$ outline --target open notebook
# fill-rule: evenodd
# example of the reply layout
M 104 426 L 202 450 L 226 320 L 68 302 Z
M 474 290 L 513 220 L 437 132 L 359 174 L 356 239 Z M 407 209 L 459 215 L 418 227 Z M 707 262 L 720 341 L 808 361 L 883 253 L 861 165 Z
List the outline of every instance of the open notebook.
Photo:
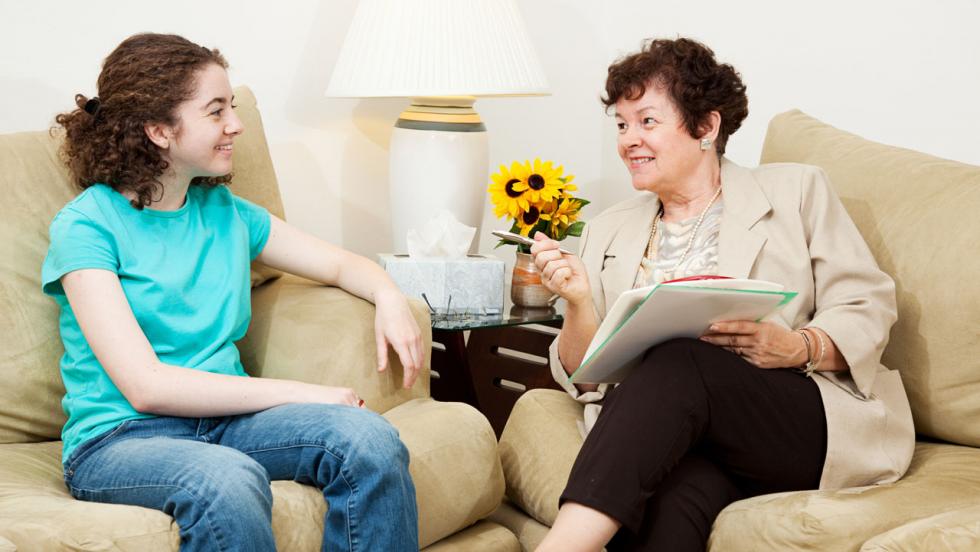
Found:
M 782 285 L 759 280 L 716 277 L 700 277 L 674 281 L 627 291 L 620 295 L 608 312 L 589 345 L 581 365 L 569 378 L 573 383 L 618 383 L 640 361 L 645 351 L 656 344 L 678 337 L 700 337 L 713 322 L 729 320 L 762 320 L 792 300 L 798 294 L 784 291 Z

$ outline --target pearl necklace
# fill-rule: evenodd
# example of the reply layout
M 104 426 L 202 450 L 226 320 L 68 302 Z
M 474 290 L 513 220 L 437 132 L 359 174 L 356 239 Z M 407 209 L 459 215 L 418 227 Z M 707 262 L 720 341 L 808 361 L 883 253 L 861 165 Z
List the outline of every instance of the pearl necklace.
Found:
M 720 185 L 705 208 L 701 212 L 689 238 L 685 248 L 676 264 L 669 270 L 665 270 L 665 274 L 668 274 L 672 278 L 675 272 L 680 266 L 686 258 L 692 248 L 695 237 L 708 211 L 719 196 L 722 190 Z M 662 203 L 654 219 L 649 242 L 645 255 L 646 258 L 653 262 L 653 252 L 658 224 L 662 218 L 663 212 L 663 205 Z

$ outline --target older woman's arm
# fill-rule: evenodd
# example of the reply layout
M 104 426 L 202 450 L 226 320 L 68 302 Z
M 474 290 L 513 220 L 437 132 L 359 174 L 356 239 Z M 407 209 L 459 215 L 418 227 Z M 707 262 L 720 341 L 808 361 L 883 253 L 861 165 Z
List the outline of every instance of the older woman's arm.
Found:
M 558 346 L 558 363 L 569 377 L 581 364 L 588 347 L 598 328 L 599 324 L 592 301 L 588 300 L 580 304 L 569 304 L 566 310 L 562 329 L 556 341 Z M 598 390 L 598 384 L 576 384 L 575 386 L 582 394 Z
M 801 212 L 806 228 L 815 285 L 815 314 L 805 327 L 821 332 L 827 349 L 818 370 L 847 369 L 857 391 L 861 396 L 868 396 L 879 368 L 881 355 L 888 341 L 890 329 L 897 317 L 894 281 L 879 268 L 869 248 L 841 202 L 834 192 L 823 170 L 812 166 L 804 173 Z
M 546 287 L 566 300 L 567 306 L 561 331 L 550 347 L 549 358 L 553 379 L 578 401 L 586 403 L 602 400 L 606 386 L 593 384 L 572 384 L 568 378 L 578 368 L 597 329 L 600 321 L 593 302 L 588 275 L 580 256 L 564 255 L 558 251 L 558 242 L 538 233 L 534 236 L 537 243 L 530 249 L 536 264 L 542 271 L 542 281 Z M 587 225 L 580 242 L 580 252 L 584 252 L 588 243 L 589 229 Z
M 815 310 L 813 318 L 796 332 L 770 322 L 728 321 L 715 323 L 701 339 L 739 355 L 760 368 L 803 367 L 809 360 L 817 371 L 835 373 L 827 376 L 862 396 L 870 392 L 889 330 L 895 319 L 894 285 L 891 279 L 879 269 L 866 244 L 838 198 L 834 194 L 824 172 L 816 167 L 802 167 L 800 184 L 800 209 L 813 276 Z

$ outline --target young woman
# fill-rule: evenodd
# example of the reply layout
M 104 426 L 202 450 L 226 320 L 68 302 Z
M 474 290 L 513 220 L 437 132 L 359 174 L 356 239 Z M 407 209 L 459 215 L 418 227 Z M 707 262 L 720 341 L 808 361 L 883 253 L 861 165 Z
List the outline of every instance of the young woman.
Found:
M 250 319 L 250 260 L 256 259 L 268 266 L 341 288 L 375 303 L 379 370 L 385 370 L 389 343 L 404 364 L 404 387 L 413 385 L 423 358 L 421 334 L 403 295 L 376 264 L 306 234 L 229 191 L 234 139 L 243 132 L 221 54 L 174 35 L 142 34 L 125 39 L 106 59 L 98 81 L 98 98 L 75 97 L 79 108 L 56 119 L 67 131 L 63 154 L 82 192 L 56 215 L 50 226 L 51 244 L 41 272 L 44 288 L 61 306 L 60 329 L 66 352 L 61 363 L 68 420 L 63 430 L 65 479 L 72 495 L 82 500 L 145 506 L 171 514 L 179 525 L 182 550 L 273 550 L 270 480 L 293 480 L 320 488 L 328 504 L 323 543 L 324 550 L 418 550 L 415 492 L 408 470 L 408 454 L 395 431 L 383 418 L 367 410 L 353 389 L 245 376 L 234 342 L 244 335 Z

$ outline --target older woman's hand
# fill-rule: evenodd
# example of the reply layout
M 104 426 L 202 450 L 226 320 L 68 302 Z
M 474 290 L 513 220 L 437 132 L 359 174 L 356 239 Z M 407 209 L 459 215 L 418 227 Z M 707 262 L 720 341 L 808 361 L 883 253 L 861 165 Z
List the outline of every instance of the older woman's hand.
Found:
M 536 232 L 534 236 L 536 243 L 530 248 L 533 261 L 542 273 L 542 282 L 546 288 L 564 298 L 571 304 L 577 305 L 588 301 L 591 296 L 590 286 L 584 265 L 578 256 L 570 254 L 564 254 L 559 251 L 559 242 L 549 238 L 541 232 Z
M 744 321 L 715 322 L 700 339 L 728 350 L 742 357 L 752 364 L 761 368 L 778 368 L 797 367 L 806 363 L 807 355 L 803 338 L 797 333 L 772 323 Z

